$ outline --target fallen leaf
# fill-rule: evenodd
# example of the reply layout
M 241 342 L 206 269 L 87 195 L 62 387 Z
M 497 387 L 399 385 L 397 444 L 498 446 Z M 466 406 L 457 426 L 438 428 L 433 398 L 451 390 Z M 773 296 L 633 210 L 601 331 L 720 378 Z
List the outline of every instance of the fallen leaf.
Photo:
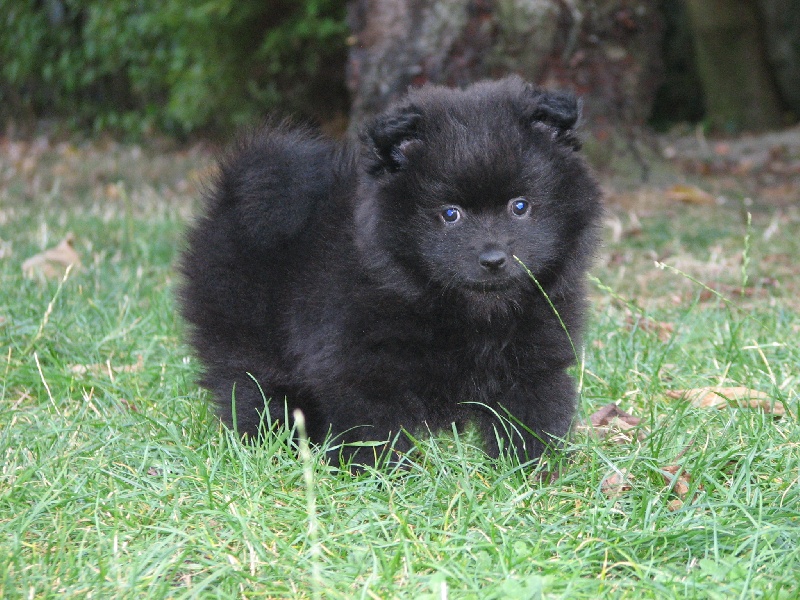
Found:
M 668 486 L 672 486 L 672 490 L 682 501 L 688 493 L 691 480 L 690 474 L 678 465 L 668 465 L 660 469 L 663 476 Z
M 673 512 L 683 507 L 684 503 L 687 499 L 691 482 L 691 474 L 679 465 L 668 465 L 660 469 L 662 476 L 667 484 L 677 497 L 672 499 L 669 503 L 667 507 L 669 511 Z M 702 485 L 698 485 L 698 489 L 702 489 Z
M 690 204 L 705 205 L 710 205 L 715 204 L 715 197 L 707 192 L 695 186 L 678 184 L 673 186 L 666 190 L 665 194 L 667 199 Z
M 119 403 L 125 408 L 133 412 L 139 412 L 136 406 L 136 405 L 124 398 L 119 398 Z
M 715 408 L 719 409 L 732 408 L 747 408 L 760 409 L 766 413 L 770 413 L 778 417 L 785 415 L 786 409 L 782 402 L 770 398 L 766 393 L 744 387 L 707 387 L 667 391 L 666 394 L 669 398 L 688 401 L 697 408 Z
M 632 490 L 631 479 L 626 469 L 622 469 L 615 472 L 611 475 L 605 478 L 601 483 L 601 490 L 607 497 L 615 497 L 624 492 Z
M 641 419 L 633 416 L 619 409 L 617 403 L 609 403 L 593 413 L 590 417 L 590 421 L 593 427 L 598 427 L 608 425 L 614 419 L 618 419 L 632 426 L 640 425 Z
M 23 275 L 28 278 L 59 278 L 64 276 L 66 269 L 71 265 L 75 268 L 80 268 L 80 258 L 74 247 L 74 237 L 73 233 L 68 233 L 64 239 L 55 247 L 48 249 L 29 258 L 22 263 Z
M 577 425 L 577 430 L 618 444 L 631 443 L 634 439 L 643 440 L 646 436 L 646 430 L 640 427 L 641 419 L 619 409 L 616 403 L 609 403 L 590 415 L 588 424 L 584 423 Z

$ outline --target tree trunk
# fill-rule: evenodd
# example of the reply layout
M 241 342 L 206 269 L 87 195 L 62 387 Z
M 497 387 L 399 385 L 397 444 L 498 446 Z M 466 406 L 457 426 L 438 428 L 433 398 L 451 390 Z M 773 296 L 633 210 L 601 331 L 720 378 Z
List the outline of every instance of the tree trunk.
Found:
M 766 54 L 754 0 L 686 0 L 694 33 L 697 64 L 704 92 L 707 114 L 713 126 L 728 130 L 762 130 L 780 126 L 782 121 L 781 107 L 776 88 L 766 61 Z
M 775 78 L 782 99 L 793 114 L 795 120 L 800 119 L 800 0 L 760 0 L 759 3 L 766 43 L 767 56 L 775 74 Z
M 661 77 L 660 60 L 661 23 L 656 0 L 421 0 L 350 0 L 347 7 L 352 31 L 347 83 L 352 95 L 351 127 L 355 127 L 404 93 L 411 86 L 433 83 L 461 86 L 481 78 L 496 78 L 513 72 L 530 81 L 548 87 L 571 88 L 583 96 L 586 118 L 593 128 L 604 127 L 611 123 L 640 124 L 649 117 L 653 99 Z

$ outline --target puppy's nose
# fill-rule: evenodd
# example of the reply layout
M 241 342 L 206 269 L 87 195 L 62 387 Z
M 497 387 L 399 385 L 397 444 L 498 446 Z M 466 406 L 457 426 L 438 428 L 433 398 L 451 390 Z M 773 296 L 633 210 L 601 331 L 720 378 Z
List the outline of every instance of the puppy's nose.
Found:
M 501 250 L 495 249 L 484 250 L 479 256 L 478 259 L 481 266 L 489 271 L 496 272 L 505 268 L 508 258 L 507 254 Z

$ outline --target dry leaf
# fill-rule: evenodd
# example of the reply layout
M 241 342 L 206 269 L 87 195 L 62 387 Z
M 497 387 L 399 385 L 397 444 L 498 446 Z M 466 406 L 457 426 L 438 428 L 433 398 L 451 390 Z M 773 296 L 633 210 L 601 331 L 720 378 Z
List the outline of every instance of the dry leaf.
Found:
M 33 256 L 23 262 L 22 267 L 24 276 L 28 278 L 59 278 L 63 277 L 67 268 L 72 264 L 74 269 L 80 267 L 80 258 L 74 247 L 74 236 L 71 232 L 56 246 Z
M 668 510 L 673 512 L 683 507 L 684 503 L 687 499 L 691 481 L 691 476 L 689 472 L 684 470 L 678 465 L 668 465 L 660 469 L 667 486 L 671 486 L 671 488 L 677 497 L 671 500 L 668 504 Z M 700 490 L 703 486 L 698 486 Z
M 739 386 L 737 387 L 708 387 L 678 390 L 670 390 L 665 393 L 669 398 L 678 399 L 684 399 L 690 402 L 692 406 L 700 408 L 715 408 L 719 409 L 732 408 L 747 408 L 760 409 L 766 413 L 770 413 L 778 417 L 785 415 L 786 411 L 785 406 L 779 401 L 770 399 L 766 393 Z
M 590 416 L 590 421 L 593 427 L 598 427 L 607 425 L 615 418 L 620 420 L 632 426 L 636 426 L 640 423 L 641 419 L 633 416 L 619 409 L 617 403 L 609 403 L 598 410 Z
M 642 420 L 619 409 L 616 403 L 609 403 L 598 410 L 589 417 L 589 424 L 581 424 L 577 426 L 577 430 L 604 439 L 608 439 L 616 444 L 631 443 L 634 439 L 643 440 L 646 434 L 646 430 L 638 428 Z M 634 428 L 638 431 L 631 432 Z
M 678 201 L 691 204 L 706 205 L 715 204 L 715 200 L 714 196 L 695 186 L 687 185 L 675 185 L 667 190 L 665 194 L 668 200 Z
M 672 485 L 672 491 L 682 500 L 687 496 L 691 479 L 689 472 L 681 471 L 681 467 L 678 465 L 670 465 L 661 468 L 662 475 L 664 478 L 668 486 Z M 680 470 L 680 476 L 678 474 Z
M 136 406 L 136 405 L 124 398 L 119 398 L 119 403 L 125 408 L 133 412 L 139 412 Z
M 603 480 L 601 483 L 601 490 L 607 497 L 615 497 L 624 492 L 632 490 L 631 479 L 626 469 L 621 469 Z

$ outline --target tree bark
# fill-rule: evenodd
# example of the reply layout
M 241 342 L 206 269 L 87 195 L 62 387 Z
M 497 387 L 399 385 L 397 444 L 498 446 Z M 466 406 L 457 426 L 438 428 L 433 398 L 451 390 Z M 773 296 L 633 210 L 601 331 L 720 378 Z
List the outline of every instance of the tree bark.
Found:
M 762 130 L 780 126 L 782 121 L 780 100 L 766 60 L 766 54 L 754 0 L 686 0 L 694 34 L 697 65 L 703 87 L 707 114 L 713 126 L 727 130 Z
M 766 43 L 767 57 L 774 72 L 777 85 L 782 99 L 793 114 L 795 120 L 800 119 L 800 0 L 760 0 L 759 5 Z
M 640 124 L 647 120 L 660 78 L 661 20 L 654 0 L 349 0 L 348 11 L 351 29 L 348 83 L 352 99 L 351 124 L 354 128 L 412 87 L 430 82 L 460 87 L 481 78 L 497 78 L 512 72 L 542 86 L 572 89 L 583 96 L 586 120 L 594 128 L 616 123 Z

